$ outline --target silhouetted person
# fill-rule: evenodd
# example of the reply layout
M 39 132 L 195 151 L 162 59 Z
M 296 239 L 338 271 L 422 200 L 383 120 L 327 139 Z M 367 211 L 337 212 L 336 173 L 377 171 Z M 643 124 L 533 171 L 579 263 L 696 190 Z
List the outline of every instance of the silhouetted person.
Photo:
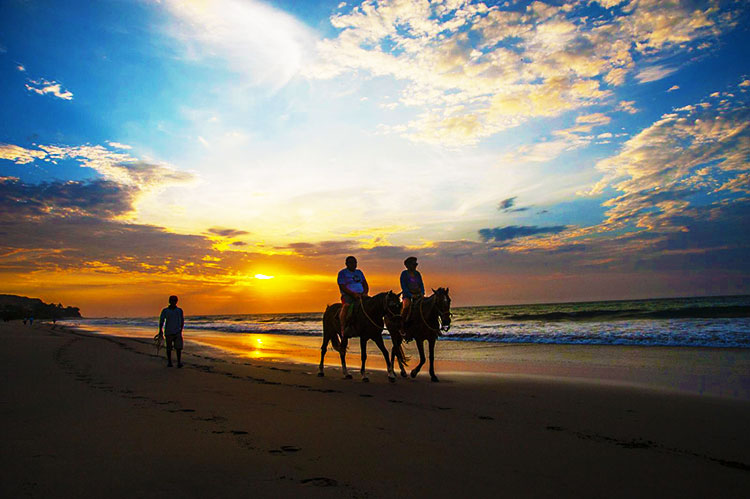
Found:
M 30 316 L 28 320 L 29 320 L 29 326 L 33 326 L 33 320 L 34 320 L 33 316 Z
M 23 318 L 23 324 L 26 325 L 27 325 L 27 318 Z
M 357 259 L 353 256 L 348 256 L 345 261 L 346 267 L 338 272 L 337 282 L 340 288 L 342 305 L 340 313 L 341 335 L 343 340 L 345 330 L 347 313 L 350 305 L 363 296 L 367 296 L 369 289 L 368 284 L 362 271 L 357 268 Z
M 183 342 L 182 333 L 184 326 L 184 317 L 182 309 L 176 306 L 178 300 L 177 296 L 173 295 L 169 297 L 169 306 L 163 309 L 160 316 L 159 325 L 159 335 L 164 335 L 166 346 L 166 353 L 168 362 L 167 366 L 172 368 L 172 349 L 176 349 L 178 368 L 184 367 L 181 361 L 181 354 L 183 347 Z
M 401 272 L 400 281 L 402 292 L 402 307 L 401 316 L 405 327 L 411 323 L 411 304 L 414 300 L 422 298 L 425 294 L 425 290 L 421 274 L 416 269 L 418 263 L 416 257 L 411 256 L 404 260 L 405 270 Z

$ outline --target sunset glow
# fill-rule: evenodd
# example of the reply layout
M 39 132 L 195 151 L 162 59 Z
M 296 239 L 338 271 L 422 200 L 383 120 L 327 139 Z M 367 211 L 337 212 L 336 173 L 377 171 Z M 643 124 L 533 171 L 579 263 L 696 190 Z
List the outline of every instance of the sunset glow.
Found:
M 629 0 L 580 2 L 363 0 L 306 2 L 249 0 L 105 2 L 5 2 L 0 9 L 0 100 L 4 117 L 0 127 L 0 291 L 79 306 L 85 316 L 155 315 L 170 294 L 177 294 L 187 314 L 317 311 L 340 299 L 335 276 L 347 255 L 356 255 L 373 292 L 398 288 L 404 257 L 418 255 L 426 287 L 450 286 L 454 305 L 493 304 L 750 293 L 750 64 L 747 2 Z

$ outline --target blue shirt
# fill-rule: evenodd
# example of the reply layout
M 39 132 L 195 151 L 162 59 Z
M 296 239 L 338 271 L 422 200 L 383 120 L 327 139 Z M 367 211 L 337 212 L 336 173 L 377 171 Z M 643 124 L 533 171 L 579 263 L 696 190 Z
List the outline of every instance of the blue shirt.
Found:
M 410 298 L 415 295 L 425 295 L 425 290 L 421 275 L 418 271 L 414 271 L 414 275 L 411 275 L 408 270 L 403 270 L 400 279 L 403 296 L 407 298 Z
M 163 329 L 165 336 L 175 336 L 181 334 L 184 326 L 184 318 L 182 309 L 178 307 L 168 307 L 163 309 L 160 316 L 159 327 L 160 332 Z
M 346 289 L 354 293 L 364 293 L 364 284 L 366 281 L 365 277 L 362 271 L 358 269 L 351 271 L 347 268 L 343 268 L 338 274 L 337 281 L 338 285 L 343 285 Z

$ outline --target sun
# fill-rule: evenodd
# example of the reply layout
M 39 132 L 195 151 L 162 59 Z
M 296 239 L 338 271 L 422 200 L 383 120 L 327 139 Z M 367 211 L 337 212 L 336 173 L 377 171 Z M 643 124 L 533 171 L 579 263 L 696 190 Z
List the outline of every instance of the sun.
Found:
M 256 274 L 255 273 L 254 278 L 262 280 L 267 280 L 276 278 L 274 277 L 276 276 L 260 274 Z

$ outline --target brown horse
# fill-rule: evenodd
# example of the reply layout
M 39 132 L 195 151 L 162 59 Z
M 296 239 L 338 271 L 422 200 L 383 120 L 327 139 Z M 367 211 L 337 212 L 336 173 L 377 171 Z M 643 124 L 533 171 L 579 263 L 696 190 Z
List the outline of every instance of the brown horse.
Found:
M 424 341 L 428 340 L 430 366 L 429 371 L 432 382 L 439 382 L 434 370 L 434 356 L 435 344 L 438 337 L 449 330 L 451 322 L 451 314 L 450 309 L 451 301 L 448 288 L 439 288 L 434 290 L 432 295 L 412 303 L 409 322 L 402 325 L 406 338 L 413 338 L 416 342 L 421 362 L 411 371 L 411 377 L 415 379 L 425 362 Z M 396 355 L 395 346 L 391 356 Z M 402 375 L 406 374 L 402 367 Z M 401 319 L 405 321 L 406 317 Z
M 340 324 L 339 313 L 341 307 L 340 303 L 329 305 L 324 312 L 323 321 L 323 343 L 321 347 L 321 357 L 318 376 L 324 376 L 324 359 L 329 341 L 340 354 L 343 375 L 345 379 L 353 378 L 348 372 L 345 359 L 348 341 L 350 337 L 359 337 L 361 352 L 361 375 L 364 382 L 369 381 L 365 369 L 367 355 L 366 346 L 368 340 L 373 340 L 383 354 L 386 362 L 389 381 L 394 382 L 395 376 L 392 363 L 384 344 L 382 335 L 383 329 L 387 327 L 391 333 L 392 338 L 397 335 L 400 339 L 400 301 L 399 296 L 391 291 L 376 294 L 372 297 L 364 297 L 350 306 L 353 308 L 347 329 L 347 335 L 340 340 Z M 400 364 L 403 360 L 403 350 L 399 349 L 397 353 Z

